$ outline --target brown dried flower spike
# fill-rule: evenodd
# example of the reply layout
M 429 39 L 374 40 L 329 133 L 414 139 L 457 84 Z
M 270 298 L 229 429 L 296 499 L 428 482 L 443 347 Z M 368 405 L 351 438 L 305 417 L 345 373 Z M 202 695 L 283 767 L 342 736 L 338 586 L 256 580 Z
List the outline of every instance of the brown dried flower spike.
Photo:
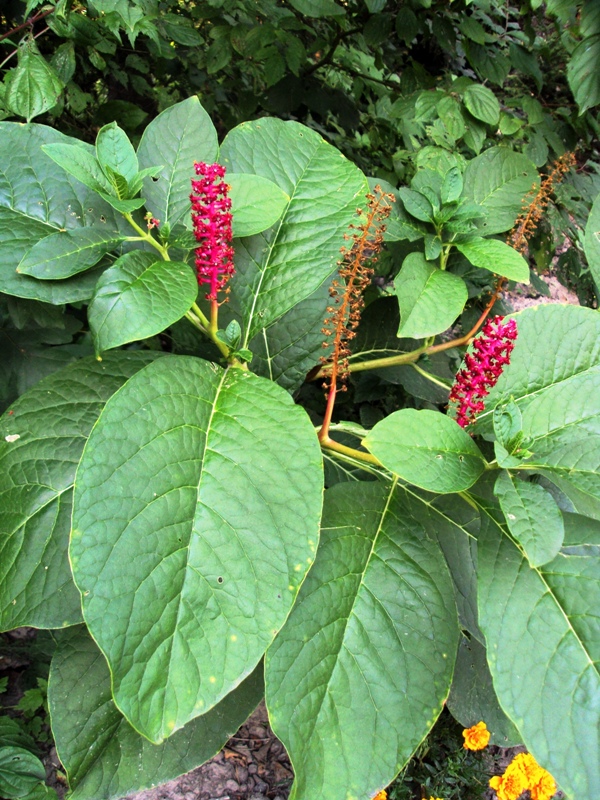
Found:
M 324 373 L 328 381 L 325 387 L 328 391 L 335 390 L 339 381 L 344 381 L 348 375 L 348 358 L 351 353 L 347 343 L 354 337 L 364 305 L 363 292 L 369 283 L 374 271 L 371 265 L 375 262 L 383 244 L 384 222 L 391 212 L 391 203 L 395 201 L 394 195 L 385 192 L 378 184 L 372 192 L 366 195 L 368 203 L 365 211 L 358 209 L 357 214 L 365 221 L 350 226 L 354 233 L 346 234 L 344 238 L 352 242 L 350 246 L 341 248 L 342 258 L 338 263 L 340 279 L 334 279 L 330 288 L 331 304 L 327 309 L 328 316 L 324 321 L 323 334 L 327 337 L 333 336 L 333 352 L 330 358 L 322 357 L 321 362 L 325 364 Z M 330 342 L 325 340 L 323 346 L 328 347 Z M 343 385 L 339 387 L 342 391 L 347 388 Z
M 539 189 L 531 201 L 527 202 L 532 193 L 526 196 L 523 208 L 515 223 L 507 239 L 507 243 L 523 255 L 527 256 L 528 248 L 528 241 L 534 233 L 548 205 L 555 186 L 561 181 L 570 168 L 577 164 L 575 156 L 572 152 L 566 152 L 552 164 L 550 171 L 542 180 Z

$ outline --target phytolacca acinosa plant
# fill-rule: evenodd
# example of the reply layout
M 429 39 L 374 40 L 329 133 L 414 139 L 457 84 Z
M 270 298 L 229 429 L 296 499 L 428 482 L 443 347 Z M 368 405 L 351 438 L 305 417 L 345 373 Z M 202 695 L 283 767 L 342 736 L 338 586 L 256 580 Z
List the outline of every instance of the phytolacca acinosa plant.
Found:
M 322 441 L 326 441 L 337 388 L 346 389 L 343 383 L 348 375 L 348 358 L 350 354 L 348 343 L 354 336 L 364 304 L 363 293 L 369 283 L 374 271 L 371 265 L 375 262 L 382 247 L 386 219 L 389 215 L 394 196 L 383 191 L 380 186 L 376 186 L 373 192 L 366 195 L 368 203 L 366 210 L 358 209 L 357 213 L 363 218 L 362 223 L 350 225 L 352 232 L 344 236 L 352 242 L 350 246 L 341 248 L 342 258 L 339 263 L 339 278 L 334 279 L 330 290 L 331 304 L 327 309 L 328 315 L 324 322 L 323 333 L 326 337 L 333 337 L 333 351 L 331 357 L 321 359 L 328 392 L 328 402 L 324 421 L 319 435 Z M 330 341 L 326 340 L 323 346 L 328 348 Z
M 194 164 L 196 174 L 202 176 L 197 180 L 192 180 L 192 194 L 190 195 L 194 233 L 199 245 L 196 250 L 195 263 L 199 285 L 208 284 L 209 289 L 205 298 L 216 304 L 218 292 L 224 289 L 229 279 L 234 273 L 233 261 L 231 200 L 227 195 L 229 190 L 228 185 L 222 180 L 225 176 L 225 168 L 218 164 L 208 164 L 200 162 Z
M 480 335 L 473 342 L 473 350 L 465 356 L 465 367 L 458 372 L 449 396 L 449 401 L 457 404 L 456 421 L 463 428 L 474 422 L 476 415 L 484 410 L 483 398 L 489 394 L 489 390 L 496 384 L 503 370 L 510 362 L 510 357 L 517 335 L 517 324 L 513 318 L 504 322 L 502 317 L 498 316 L 486 322 Z

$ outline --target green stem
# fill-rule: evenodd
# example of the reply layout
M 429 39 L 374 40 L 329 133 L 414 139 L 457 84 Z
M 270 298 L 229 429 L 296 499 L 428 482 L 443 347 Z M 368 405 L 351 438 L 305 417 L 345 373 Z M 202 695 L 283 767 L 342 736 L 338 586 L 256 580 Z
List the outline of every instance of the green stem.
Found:
M 445 271 L 447 264 L 452 246 L 453 245 L 449 244 L 442 247 L 442 250 L 440 254 L 440 269 Z
M 456 493 L 472 507 L 479 512 L 479 508 L 477 504 L 469 494 L 465 491 L 461 491 Z
M 426 371 L 420 367 L 415 363 L 411 363 L 410 366 L 414 368 L 418 373 L 433 383 L 447 390 L 448 390 L 452 387 L 441 380 Z
M 130 213 L 125 213 L 124 217 L 140 236 L 140 238 L 158 250 L 165 261 L 170 261 L 170 258 L 167 249 L 163 246 L 147 231 L 137 224 Z
M 369 453 L 357 450 L 343 445 L 327 437 L 319 436 L 320 440 L 321 446 L 327 449 L 350 457 L 358 461 L 376 465 L 377 466 L 383 468 L 383 464 L 375 457 Z
M 420 348 L 414 351 L 407 353 L 403 353 L 396 356 L 392 356 L 360 362 L 355 364 L 351 363 L 347 366 L 350 372 L 357 372 L 410 363 L 417 360 L 427 349 L 426 344 Z

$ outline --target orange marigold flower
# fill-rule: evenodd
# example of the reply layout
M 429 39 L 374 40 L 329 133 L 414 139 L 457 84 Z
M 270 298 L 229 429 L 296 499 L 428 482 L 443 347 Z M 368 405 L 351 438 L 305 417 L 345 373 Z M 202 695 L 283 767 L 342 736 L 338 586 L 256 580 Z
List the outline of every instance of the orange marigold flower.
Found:
M 502 776 L 495 776 L 489 782 L 490 787 L 496 791 L 499 800 L 517 800 L 525 791 L 529 790 L 531 800 L 550 800 L 557 791 L 556 783 L 551 775 L 539 765 L 533 756 L 528 753 L 519 753 L 511 762 Z
M 463 747 L 470 750 L 479 750 L 483 749 L 488 745 L 490 738 L 490 733 L 487 729 L 485 722 L 481 721 L 475 725 L 463 731 L 463 736 L 465 740 Z
M 374 800 L 387 800 L 387 793 L 385 790 L 381 790 L 373 799 Z
M 495 776 L 489 780 L 490 787 L 495 791 L 499 800 L 517 800 L 527 789 L 529 784 L 523 771 L 519 769 L 510 770 L 510 764 L 503 776 Z

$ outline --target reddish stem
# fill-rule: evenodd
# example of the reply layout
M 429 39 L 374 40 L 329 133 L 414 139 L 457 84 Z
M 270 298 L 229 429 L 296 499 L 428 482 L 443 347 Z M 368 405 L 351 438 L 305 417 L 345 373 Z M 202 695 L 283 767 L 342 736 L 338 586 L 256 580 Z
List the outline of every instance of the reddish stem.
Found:
M 4 40 L 14 34 L 27 27 L 32 27 L 38 21 L 53 13 L 55 9 L 53 8 L 46 11 L 41 12 L 30 18 L 26 21 L 20 25 L 8 31 L 7 33 L 0 35 L 0 41 Z

